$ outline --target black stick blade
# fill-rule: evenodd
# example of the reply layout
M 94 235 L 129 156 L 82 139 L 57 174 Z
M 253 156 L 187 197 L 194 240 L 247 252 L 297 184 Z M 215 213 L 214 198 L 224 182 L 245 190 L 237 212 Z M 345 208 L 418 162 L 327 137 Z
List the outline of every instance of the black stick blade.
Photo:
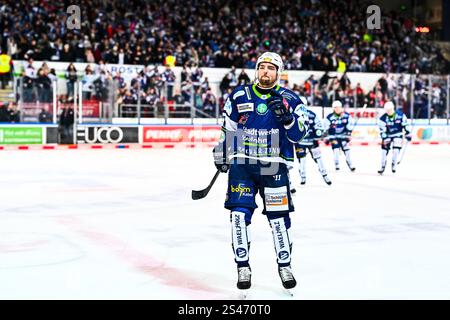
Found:
M 209 188 L 208 189 L 202 190 L 192 190 L 192 199 L 194 200 L 198 200 L 204 198 L 208 194 Z
M 198 200 L 203 198 L 206 197 L 212 187 L 218 176 L 220 172 L 221 171 L 217 170 L 208 187 L 202 190 L 192 190 L 192 199 L 194 200 Z

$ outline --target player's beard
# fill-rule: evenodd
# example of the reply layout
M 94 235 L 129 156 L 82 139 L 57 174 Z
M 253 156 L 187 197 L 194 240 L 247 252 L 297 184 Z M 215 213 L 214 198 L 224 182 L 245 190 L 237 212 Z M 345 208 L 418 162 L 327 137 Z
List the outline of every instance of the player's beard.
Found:
M 259 85 L 260 83 L 261 87 L 270 88 L 274 87 L 276 83 L 276 80 L 271 80 L 270 77 L 261 77 L 259 80 Z

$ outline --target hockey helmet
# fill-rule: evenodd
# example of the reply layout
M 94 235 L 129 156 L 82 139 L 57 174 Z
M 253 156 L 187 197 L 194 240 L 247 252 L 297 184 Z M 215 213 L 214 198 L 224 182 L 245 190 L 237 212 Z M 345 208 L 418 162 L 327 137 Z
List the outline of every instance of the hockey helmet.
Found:
M 257 60 L 256 64 L 255 73 L 255 83 L 259 83 L 258 82 L 257 74 L 260 63 L 267 62 L 272 64 L 276 66 L 277 68 L 277 78 L 276 83 L 278 84 L 282 73 L 284 69 L 284 65 L 281 57 L 279 54 L 272 52 L 264 52 Z
M 388 115 L 392 115 L 394 113 L 395 109 L 395 107 L 392 101 L 387 101 L 384 105 L 384 107 L 383 107 L 385 111 Z
M 341 101 L 337 100 L 334 100 L 332 104 L 332 107 L 333 111 L 337 114 L 341 114 L 343 111 L 343 109 Z

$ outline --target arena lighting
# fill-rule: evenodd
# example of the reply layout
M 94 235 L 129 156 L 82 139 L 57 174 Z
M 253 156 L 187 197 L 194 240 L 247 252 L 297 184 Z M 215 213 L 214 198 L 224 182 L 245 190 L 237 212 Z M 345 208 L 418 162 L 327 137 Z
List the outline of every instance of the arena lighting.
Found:
M 416 32 L 421 33 L 428 33 L 430 32 L 430 28 L 428 27 L 416 27 Z

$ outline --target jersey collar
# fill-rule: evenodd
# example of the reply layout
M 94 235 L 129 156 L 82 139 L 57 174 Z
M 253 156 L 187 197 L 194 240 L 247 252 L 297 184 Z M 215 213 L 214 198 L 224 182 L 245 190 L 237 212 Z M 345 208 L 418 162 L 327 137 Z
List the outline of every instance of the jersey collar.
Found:
M 256 88 L 256 84 L 253 84 L 252 87 L 253 92 L 254 92 L 257 97 L 262 99 L 265 100 L 271 97 L 270 92 L 269 94 L 265 94 L 265 95 L 258 92 Z M 277 91 L 281 88 L 279 87 L 281 86 L 277 85 L 273 88 Z

